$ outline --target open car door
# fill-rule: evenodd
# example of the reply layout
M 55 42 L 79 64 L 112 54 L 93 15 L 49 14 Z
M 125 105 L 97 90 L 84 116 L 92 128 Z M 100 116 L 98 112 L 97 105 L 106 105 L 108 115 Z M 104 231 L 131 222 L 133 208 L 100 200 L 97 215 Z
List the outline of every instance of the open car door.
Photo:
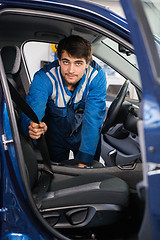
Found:
M 134 47 L 137 57 L 140 71 L 143 90 L 143 98 L 142 121 L 139 122 L 139 132 L 143 162 L 143 183 L 139 190 L 145 189 L 145 198 L 146 204 L 145 215 L 139 236 L 142 239 L 160 239 L 160 232 L 159 223 L 160 213 L 159 209 L 160 197 L 160 190 L 159 186 L 160 176 L 159 166 L 160 162 L 160 150 L 159 146 L 160 132 L 160 69 L 160 61 L 156 45 L 156 41 L 155 30 L 154 33 L 154 38 L 151 26 L 144 11 L 145 6 L 149 5 L 150 11 L 154 9 L 154 16 L 156 19 L 156 23 L 154 20 L 154 31 L 156 26 L 160 24 L 160 16 L 159 11 L 160 3 L 157 1 L 121 0 L 128 22 Z M 151 19 L 153 22 L 153 14 Z

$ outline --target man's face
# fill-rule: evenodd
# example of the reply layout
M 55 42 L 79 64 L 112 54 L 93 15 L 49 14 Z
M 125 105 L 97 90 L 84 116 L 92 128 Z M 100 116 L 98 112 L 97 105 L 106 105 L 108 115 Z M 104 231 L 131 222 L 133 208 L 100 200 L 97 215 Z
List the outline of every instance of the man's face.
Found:
M 80 79 L 81 79 L 85 72 L 85 69 L 88 68 L 89 64 L 90 63 L 86 63 L 86 60 L 83 58 L 76 58 L 69 55 L 68 55 L 67 51 L 63 50 L 65 51 L 62 52 L 61 59 L 58 60 L 61 68 L 61 73 L 65 80 L 68 88 L 70 90 L 74 90 L 75 85 L 77 84 Z

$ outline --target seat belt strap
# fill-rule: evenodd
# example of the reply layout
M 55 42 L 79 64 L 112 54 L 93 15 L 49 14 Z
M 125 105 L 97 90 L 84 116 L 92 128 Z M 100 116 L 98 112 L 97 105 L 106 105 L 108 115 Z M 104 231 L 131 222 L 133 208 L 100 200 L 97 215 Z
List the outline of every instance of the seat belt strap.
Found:
M 26 116 L 32 120 L 34 122 L 38 124 L 39 124 L 39 121 L 37 116 L 33 110 L 28 104 L 21 96 L 19 93 L 8 79 L 8 83 L 10 90 L 12 99 L 21 110 L 22 111 L 24 112 Z M 53 176 L 53 174 L 51 166 L 50 158 L 49 154 L 48 149 L 44 135 L 42 134 L 40 138 L 37 140 L 37 144 L 42 156 L 44 167 L 44 169 L 42 169 L 48 173 Z

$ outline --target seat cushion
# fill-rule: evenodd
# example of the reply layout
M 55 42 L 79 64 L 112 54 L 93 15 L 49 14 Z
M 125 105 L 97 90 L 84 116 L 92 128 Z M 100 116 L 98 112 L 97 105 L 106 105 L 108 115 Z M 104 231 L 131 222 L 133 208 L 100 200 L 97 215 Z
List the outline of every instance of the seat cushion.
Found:
M 129 192 L 128 185 L 122 180 L 116 177 L 110 175 L 102 174 L 85 174 L 87 175 L 80 176 L 64 181 L 59 182 L 54 185 L 54 180 L 48 193 L 46 193 L 41 203 L 41 209 L 62 207 L 79 205 L 94 204 L 111 204 L 126 207 L 128 203 Z

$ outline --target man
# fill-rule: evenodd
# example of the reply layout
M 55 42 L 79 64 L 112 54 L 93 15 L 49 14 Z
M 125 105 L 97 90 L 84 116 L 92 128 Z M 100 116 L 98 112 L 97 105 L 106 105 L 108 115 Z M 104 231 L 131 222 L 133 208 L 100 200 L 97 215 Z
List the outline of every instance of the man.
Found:
M 72 150 L 79 167 L 90 166 L 93 164 L 93 160 L 99 160 L 100 154 L 100 129 L 105 115 L 106 103 L 106 76 L 101 67 L 94 61 L 92 61 L 92 50 L 90 42 L 80 37 L 81 36 L 72 35 L 60 41 L 57 50 L 57 60 L 47 65 L 36 73 L 30 87 L 29 93 L 26 98 L 28 103 L 38 116 L 40 123 L 38 124 L 33 122 L 24 114 L 22 114 L 22 128 L 26 135 L 35 140 L 45 133 L 46 138 L 51 160 L 55 162 L 59 162 L 67 160 L 69 156 L 69 151 Z

